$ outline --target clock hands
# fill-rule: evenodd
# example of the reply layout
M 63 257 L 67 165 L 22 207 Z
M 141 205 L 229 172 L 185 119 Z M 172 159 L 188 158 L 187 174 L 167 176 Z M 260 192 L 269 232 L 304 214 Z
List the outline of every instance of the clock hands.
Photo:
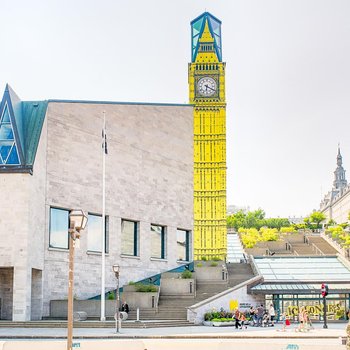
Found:
M 205 86 L 207 91 L 208 89 L 208 88 L 213 91 L 217 91 L 216 90 L 212 88 L 207 84 Z

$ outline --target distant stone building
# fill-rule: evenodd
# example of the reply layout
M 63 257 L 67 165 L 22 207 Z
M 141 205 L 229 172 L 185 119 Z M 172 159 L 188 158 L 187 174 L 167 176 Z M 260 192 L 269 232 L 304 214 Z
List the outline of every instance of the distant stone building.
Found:
M 338 148 L 337 163 L 337 167 L 334 173 L 334 180 L 332 190 L 327 193 L 324 197 L 320 205 L 320 211 L 326 215 L 327 221 L 331 219 L 338 223 L 343 223 L 348 221 L 348 217 L 350 210 L 350 185 L 348 185 L 345 175 L 345 171 L 342 165 L 342 157 L 340 152 L 340 148 Z

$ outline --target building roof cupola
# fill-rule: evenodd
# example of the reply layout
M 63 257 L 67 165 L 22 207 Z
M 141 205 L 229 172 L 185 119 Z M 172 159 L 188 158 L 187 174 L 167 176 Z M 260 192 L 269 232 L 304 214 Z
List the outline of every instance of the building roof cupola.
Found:
M 342 158 L 340 150 L 340 148 L 338 145 L 337 163 L 337 167 L 335 171 L 334 172 L 334 177 L 333 188 L 337 190 L 341 190 L 343 188 L 347 186 L 347 181 L 345 175 L 345 171 L 342 165 Z

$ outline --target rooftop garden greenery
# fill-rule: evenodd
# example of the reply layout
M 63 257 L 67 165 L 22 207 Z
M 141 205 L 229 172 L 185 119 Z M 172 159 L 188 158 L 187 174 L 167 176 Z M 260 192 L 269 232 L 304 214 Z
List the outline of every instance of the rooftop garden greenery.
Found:
M 284 218 L 265 218 L 265 212 L 261 209 L 257 209 L 259 210 L 245 212 L 241 210 L 227 217 L 227 226 L 230 228 L 234 228 L 237 232 L 241 228 L 254 228 L 258 230 L 262 227 L 275 228 L 279 229 L 282 227 L 287 227 L 291 225 L 288 219 Z
M 279 238 L 279 231 L 275 228 L 270 228 L 262 227 L 258 232 L 258 230 L 254 228 L 248 229 L 241 228 L 237 231 L 240 233 L 242 242 L 245 248 L 253 248 L 258 242 L 263 241 L 261 242 L 268 241 L 277 241 Z
M 344 248 L 346 249 L 350 248 L 350 233 L 349 231 L 345 231 L 344 229 L 347 225 L 347 223 L 346 223 L 334 226 L 332 226 L 327 228 L 325 233 Z

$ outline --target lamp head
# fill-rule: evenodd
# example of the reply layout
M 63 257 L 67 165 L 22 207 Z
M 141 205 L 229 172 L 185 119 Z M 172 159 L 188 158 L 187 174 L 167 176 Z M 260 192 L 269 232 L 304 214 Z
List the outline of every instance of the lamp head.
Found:
M 116 264 L 112 266 L 113 272 L 115 273 L 119 273 L 120 266 Z
M 80 209 L 72 209 L 69 215 L 70 223 L 70 227 L 75 229 L 78 232 L 85 229 L 88 219 L 88 218 L 84 211 Z

